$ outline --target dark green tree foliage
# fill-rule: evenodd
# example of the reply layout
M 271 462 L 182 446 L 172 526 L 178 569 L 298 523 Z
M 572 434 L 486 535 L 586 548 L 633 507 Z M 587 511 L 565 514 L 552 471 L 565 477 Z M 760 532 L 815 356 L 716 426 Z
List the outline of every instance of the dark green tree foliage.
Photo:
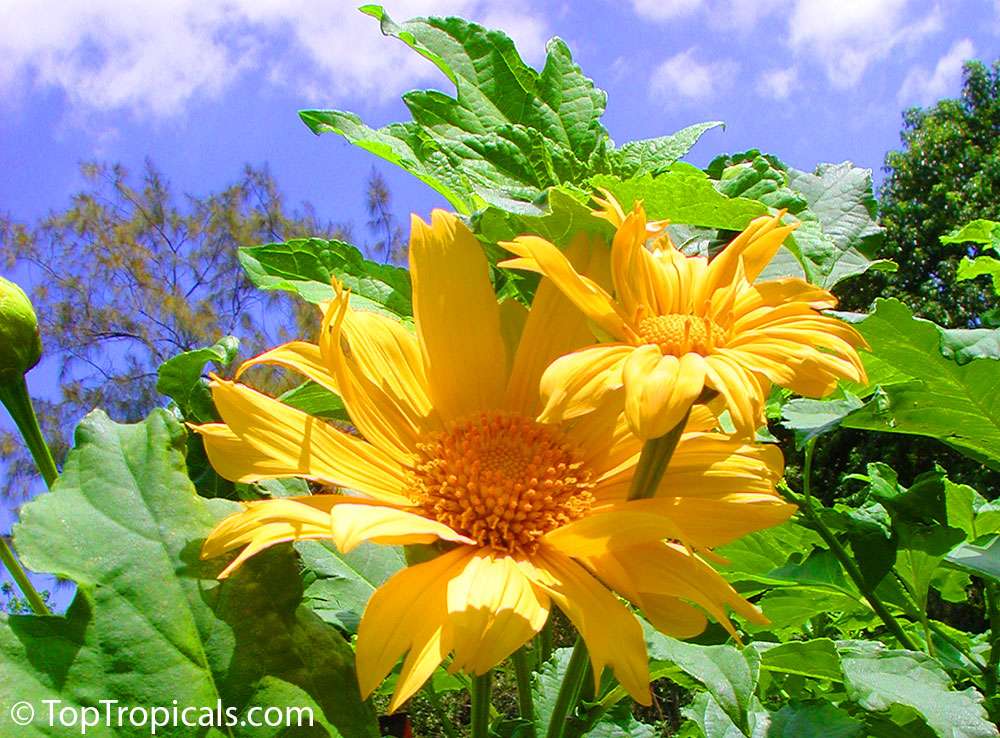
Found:
M 291 336 L 309 336 L 315 329 L 315 309 L 278 292 L 260 292 L 245 275 L 237 259 L 237 247 L 306 236 L 345 237 L 344 228 L 319 221 L 309 205 L 301 212 L 289 209 L 268 169 L 247 166 L 238 181 L 207 197 L 178 196 L 160 172 L 148 161 L 138 184 L 124 167 L 93 163 L 81 168 L 90 187 L 74 195 L 68 208 L 27 226 L 0 216 L 0 263 L 7 269 L 28 269 L 47 360 L 58 362 L 60 396 L 56 399 L 36 397 L 44 432 L 59 461 L 71 443 L 70 430 L 88 410 L 99 406 L 120 422 L 136 422 L 167 400 L 156 391 L 157 367 L 167 359 L 179 353 L 214 344 L 221 336 L 234 335 L 242 341 L 242 354 L 247 357 Z M 5 495 L 14 499 L 24 498 L 35 475 L 33 463 L 17 437 L 11 433 L 0 435 L 0 457 L 6 468 Z
M 956 270 L 963 256 L 975 254 L 964 245 L 942 245 L 939 238 L 963 224 L 979 218 L 1000 219 L 1000 60 L 989 66 L 974 60 L 965 64 L 962 96 L 958 99 L 945 99 L 928 108 L 912 108 L 903 113 L 902 149 L 888 152 L 884 166 L 889 175 L 880 189 L 880 215 L 886 231 L 885 257 L 897 261 L 899 268 L 896 273 L 869 275 L 844 285 L 838 291 L 845 309 L 865 310 L 875 297 L 898 297 L 911 307 L 916 315 L 934 320 L 945 327 L 967 327 L 979 325 L 985 314 L 996 307 L 996 299 L 985 280 L 955 282 Z

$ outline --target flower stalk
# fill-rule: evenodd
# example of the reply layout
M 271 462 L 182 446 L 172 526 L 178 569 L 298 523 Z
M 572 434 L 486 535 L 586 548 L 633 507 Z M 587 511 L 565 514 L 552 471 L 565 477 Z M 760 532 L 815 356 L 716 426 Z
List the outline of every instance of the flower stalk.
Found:
M 24 376 L 11 371 L 0 371 L 0 400 L 7 409 L 26 444 L 47 487 L 51 488 L 58 475 L 58 471 L 48 446 L 43 437 L 30 397 Z
M 516 678 L 520 717 L 532 724 L 529 730 L 529 735 L 533 737 L 535 733 L 534 723 L 535 715 L 531 691 L 531 672 L 528 661 L 528 646 L 523 646 L 514 652 L 512 657 Z
M 491 687 L 492 670 L 488 670 L 484 675 L 473 675 L 471 691 L 471 717 L 470 734 L 471 738 L 487 738 L 489 734 Z
M 31 583 L 4 537 L 0 536 L 0 560 L 11 575 L 29 603 L 33 611 L 39 615 L 47 615 L 51 614 L 43 599 Z
M 1000 669 L 1000 601 L 1000 591 L 995 582 L 985 579 L 985 595 L 990 627 L 990 636 L 991 646 L 985 674 L 987 696 L 997 695 L 998 669 Z
M 561 686 L 549 722 L 546 738 L 562 738 L 566 727 L 567 718 L 578 702 L 586 675 L 589 658 L 587 648 L 582 636 L 578 636 L 570 656 Z
M 806 443 L 803 471 L 803 495 L 794 500 L 841 564 L 848 575 L 861 592 L 874 611 L 904 648 L 915 651 L 920 651 L 919 645 L 905 632 L 900 624 L 866 581 L 855 561 L 813 508 L 810 482 L 812 463 L 816 441 L 815 437 Z
M 662 436 L 645 441 L 642 448 L 628 494 L 628 499 L 633 500 L 653 497 L 656 491 L 679 441 L 690 414 L 690 409 L 683 417 L 679 423 Z

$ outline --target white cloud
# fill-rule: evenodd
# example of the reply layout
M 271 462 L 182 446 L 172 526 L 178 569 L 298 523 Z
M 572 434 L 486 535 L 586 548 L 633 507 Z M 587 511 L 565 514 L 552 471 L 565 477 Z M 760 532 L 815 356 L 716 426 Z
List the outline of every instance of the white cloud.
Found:
M 689 101 L 710 97 L 718 91 L 729 87 L 738 70 L 738 64 L 730 60 L 722 60 L 702 64 L 694 58 L 695 49 L 693 47 L 666 60 L 655 69 L 650 80 L 650 94 L 654 97 L 670 99 L 682 98 Z
M 631 0 L 634 11 L 640 16 L 655 21 L 664 21 L 690 14 L 704 4 L 702 0 Z
M 940 58 L 932 72 L 928 72 L 925 68 L 918 66 L 910 70 L 902 85 L 898 96 L 900 103 L 907 104 L 928 105 L 944 97 L 956 95 L 961 87 L 963 64 L 965 60 L 973 57 L 975 53 L 974 45 L 968 38 L 955 43 L 947 53 Z
M 848 87 L 857 82 L 871 64 L 887 57 L 892 50 L 901 45 L 915 43 L 942 26 L 942 17 L 937 9 L 913 22 L 906 22 L 908 0 L 797 0 L 789 21 L 789 43 L 798 54 L 814 57 L 825 66 L 828 78 L 837 87 Z
M 795 66 L 783 69 L 774 69 L 764 72 L 758 81 L 757 90 L 761 96 L 777 100 L 786 100 L 798 83 L 798 70 Z
M 15 3 L 0 3 L 0 59 L 0 99 L 24 96 L 37 88 L 62 90 L 76 111 L 128 109 L 139 115 L 164 116 L 178 115 L 193 96 L 214 97 L 248 71 L 273 84 L 283 84 L 328 105 L 339 96 L 363 95 L 387 101 L 422 80 L 444 79 L 432 65 L 396 40 L 382 37 L 377 21 L 358 12 L 351 2 L 318 3 L 311 0 L 173 0 L 151 3 L 123 2 L 119 0 L 25 0 Z M 507 30 L 530 63 L 544 60 L 545 24 L 526 0 L 401 0 L 393 3 L 393 18 L 400 20 L 415 16 L 457 14 L 487 25 L 498 24 Z

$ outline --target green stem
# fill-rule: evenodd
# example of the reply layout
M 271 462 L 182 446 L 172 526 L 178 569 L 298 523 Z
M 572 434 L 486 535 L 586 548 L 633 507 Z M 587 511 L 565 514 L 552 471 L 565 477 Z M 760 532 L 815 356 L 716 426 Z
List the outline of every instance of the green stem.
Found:
M 993 581 L 985 580 L 985 596 L 991 631 L 990 635 L 991 647 L 985 675 L 987 691 L 987 696 L 997 695 L 998 667 L 1000 667 L 1000 603 L 998 599 L 1000 595 L 997 585 Z
M 582 636 L 578 636 L 569 660 L 565 674 L 551 715 L 546 738 L 562 738 L 566 726 L 567 718 L 575 707 L 581 692 L 589 660 L 588 652 Z
M 24 376 L 11 372 L 2 372 L 0 376 L 0 400 L 9 412 L 24 440 L 46 484 L 50 488 L 58 476 L 58 472 L 50 451 L 43 438 L 25 381 Z
M 812 497 L 810 483 L 813 454 L 816 442 L 815 438 L 807 442 L 805 449 L 805 456 L 803 472 L 803 496 L 795 500 L 805 516 L 809 519 L 818 533 L 839 561 L 848 575 L 861 592 L 872 608 L 896 639 L 907 649 L 916 651 L 920 648 L 908 635 L 868 584 L 854 560 L 812 507 Z
M 448 738 L 460 738 L 456 729 L 448 715 L 446 714 L 439 697 L 433 687 L 432 679 L 428 679 L 424 689 L 432 708 L 447 737 Z
M 646 440 L 642 448 L 632 481 L 628 495 L 629 500 L 649 498 L 654 496 L 682 434 L 690 413 L 690 407 L 680 422 L 662 436 Z
M 934 621 L 929 621 L 930 630 L 958 651 L 986 677 L 988 673 L 987 666 L 972 653 L 950 635 Z
M 514 652 L 512 657 L 517 684 L 520 717 L 532 724 L 528 731 L 533 738 L 535 734 L 534 722 L 535 715 L 531 689 L 531 673 L 528 662 L 527 646 L 523 646 Z
M 0 535 L 0 560 L 6 568 L 28 601 L 33 611 L 39 615 L 47 615 L 51 613 L 42 598 L 31 583 L 22 567 L 17 560 L 4 537 Z
M 552 612 L 551 612 L 540 634 L 539 653 L 537 667 L 540 668 L 542 664 L 546 663 L 551 659 L 553 651 L 553 634 L 554 624 Z
M 487 738 L 489 733 L 490 715 L 491 681 L 492 673 L 489 669 L 485 674 L 473 676 L 471 694 L 471 715 L 470 738 Z

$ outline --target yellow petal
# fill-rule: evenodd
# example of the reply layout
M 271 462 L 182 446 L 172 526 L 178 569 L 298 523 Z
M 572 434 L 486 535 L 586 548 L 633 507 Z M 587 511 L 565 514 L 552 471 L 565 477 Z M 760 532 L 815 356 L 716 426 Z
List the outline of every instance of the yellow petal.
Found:
M 735 636 L 736 632 L 726 615 L 725 606 L 729 607 L 746 619 L 756 623 L 767 624 L 767 619 L 750 603 L 743 598 L 704 560 L 674 543 L 651 543 L 630 548 L 620 549 L 609 555 L 588 559 L 589 563 L 602 579 L 606 578 L 617 588 L 620 581 L 639 593 L 638 597 L 645 601 L 651 594 L 675 597 L 697 604 L 721 623 Z
M 658 631 L 675 638 L 682 639 L 691 638 L 702 633 L 707 625 L 707 619 L 704 613 L 682 602 L 675 597 L 667 595 L 648 593 L 642 593 L 636 603 L 641 609 L 646 618 Z
M 637 702 L 647 705 L 651 704 L 647 655 L 641 627 L 636 619 L 620 601 L 581 566 L 558 552 L 543 545 L 532 559 L 535 566 L 547 575 L 535 579 L 564 612 L 585 640 L 590 656 L 596 685 L 600 683 L 600 675 L 605 666 L 610 666 L 619 682 Z
M 626 359 L 634 350 L 632 346 L 619 344 L 603 344 L 580 350 L 557 359 L 543 373 L 540 384 L 540 392 L 545 404 L 538 418 L 543 422 L 558 422 L 592 412 L 606 402 L 612 402 L 614 394 L 622 389 L 622 367 Z
M 306 376 L 332 392 L 340 395 L 336 380 L 329 366 L 324 360 L 317 345 L 304 341 L 293 341 L 274 348 L 248 360 L 241 365 L 236 374 L 236 380 L 248 369 L 262 364 L 283 366 Z
M 585 315 L 565 296 L 551 280 L 543 280 L 536 291 L 527 320 L 513 359 L 513 365 L 504 399 L 504 407 L 527 417 L 534 417 L 539 411 L 539 389 L 540 379 L 546 367 L 557 358 L 593 343 L 594 339 Z M 602 243 L 596 244 L 592 257 L 590 238 L 581 233 L 566 249 L 566 256 L 574 267 L 585 273 L 594 262 L 607 262 L 607 247 Z
M 836 307 L 837 299 L 829 292 L 798 278 L 786 277 L 754 284 L 741 291 L 734 305 L 734 310 L 737 316 L 744 316 L 762 307 L 774 308 L 788 304 L 803 304 L 814 310 L 821 310 Z
M 480 552 L 467 561 L 465 569 L 450 581 L 448 587 L 448 606 L 453 630 L 455 655 L 452 667 L 470 673 L 483 674 L 501 662 L 523 645 L 545 625 L 549 611 L 549 596 L 530 581 L 510 556 L 494 559 L 489 552 Z
M 409 499 L 400 493 L 407 485 L 405 472 L 391 457 L 373 446 L 338 430 L 315 418 L 242 385 L 216 379 L 212 384 L 213 398 L 222 417 L 234 434 L 254 450 L 246 458 L 220 459 L 216 469 L 230 474 L 236 481 L 258 473 L 260 456 L 273 459 L 272 469 L 282 465 L 286 471 L 285 476 L 297 476 L 353 489 L 375 498 L 409 505 Z
M 661 516 L 668 519 L 680 531 L 678 535 L 664 535 L 701 548 L 709 548 L 726 544 L 748 533 L 773 526 L 786 520 L 794 513 L 797 507 L 772 494 L 752 493 L 732 493 L 715 497 L 683 497 L 666 498 L 656 497 L 620 503 L 611 510 L 627 508 L 629 515 L 644 514 L 657 518 Z M 639 541 L 635 535 L 637 544 L 649 540 Z
M 416 328 L 419 337 L 432 403 L 444 420 L 455 419 L 481 410 L 499 407 L 506 384 L 506 358 L 500 327 L 499 311 L 489 275 L 489 267 L 480 245 L 469 229 L 453 215 L 440 210 L 433 210 L 431 226 L 414 215 L 411 227 L 410 265 Z
M 262 550 L 278 543 L 311 538 L 331 538 L 330 521 L 330 508 L 349 497 L 341 495 L 319 495 L 306 497 L 268 500 L 244 503 L 244 509 L 229 515 L 216 525 L 205 540 L 200 554 L 202 559 L 213 558 L 241 546 L 247 546 L 217 577 L 225 578 L 247 559 Z
M 671 355 L 663 355 L 657 346 L 646 344 L 635 349 L 623 365 L 623 380 L 625 391 L 625 412 L 630 426 L 637 436 L 644 440 L 664 435 L 681 422 L 694 401 L 701 393 L 704 387 L 706 371 L 705 361 L 700 355 L 693 353 L 684 354 L 679 359 Z
M 333 539 L 345 554 L 361 543 L 367 541 L 382 545 L 430 544 L 439 539 L 469 544 L 476 543 L 472 539 L 457 533 L 443 523 L 409 512 L 392 507 L 357 504 L 340 504 L 330 514 L 330 525 Z
M 749 370 L 737 363 L 723 353 L 719 352 L 705 357 L 706 385 L 716 390 L 724 397 L 733 423 L 738 433 L 745 437 L 752 437 L 759 426 L 764 424 L 763 407 L 765 399 Z
M 619 312 L 614 300 L 604 289 L 594 282 L 583 277 L 576 271 L 565 253 L 546 240 L 535 236 L 520 236 L 512 242 L 501 242 L 501 246 L 523 258 L 534 260 L 540 272 L 553 281 L 560 290 L 588 317 L 616 340 L 626 339 L 625 320 Z M 512 261 L 509 266 L 519 266 L 519 261 Z M 508 266 L 503 261 L 500 266 Z
M 529 315 L 528 311 L 522 303 L 512 297 L 508 297 L 501 301 L 499 306 L 501 333 L 505 349 L 505 353 L 507 360 L 507 374 L 509 377 L 515 361 L 515 356 L 522 339 Z
M 319 345 L 324 361 L 330 365 L 337 378 L 346 409 L 353 423 L 367 440 L 388 453 L 398 464 L 407 464 L 419 441 L 429 428 L 438 426 L 427 393 L 422 360 L 416 338 L 397 321 L 373 312 L 353 310 L 348 303 L 348 293 L 343 290 L 330 306 L 324 318 Z
M 681 539 L 685 532 L 670 516 L 653 513 L 636 505 L 637 501 L 616 503 L 547 533 L 542 539 L 545 543 L 565 555 L 575 558 L 600 556 L 616 549 L 657 541 L 667 538 Z
M 359 627 L 356 648 L 356 663 L 361 696 L 366 699 L 383 680 L 403 653 L 409 651 L 414 657 L 407 659 L 409 667 L 397 682 L 390 707 L 391 712 L 419 689 L 451 648 L 452 636 L 447 607 L 447 590 L 449 581 L 463 569 L 467 560 L 475 553 L 475 549 L 463 546 L 430 560 L 404 569 L 393 576 L 374 593 L 367 604 Z
M 264 480 L 294 476 L 300 467 L 299 463 L 289 464 L 287 457 L 277 458 L 258 449 L 235 434 L 223 422 L 189 427 L 201 436 L 209 461 L 218 474 L 226 479 L 247 484 Z

